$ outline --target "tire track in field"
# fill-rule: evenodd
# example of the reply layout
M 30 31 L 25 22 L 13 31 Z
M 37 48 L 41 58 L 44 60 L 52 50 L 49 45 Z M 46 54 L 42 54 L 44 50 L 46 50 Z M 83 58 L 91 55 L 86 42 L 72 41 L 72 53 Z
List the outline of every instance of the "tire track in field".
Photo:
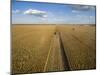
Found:
M 69 52 L 67 49 L 66 52 L 68 52 L 68 56 L 70 57 L 71 56 L 70 60 L 69 61 L 71 65 L 70 65 L 72 69 L 72 70 L 85 69 L 89 69 L 93 66 L 90 65 L 95 65 L 95 62 L 93 61 L 95 57 L 94 51 L 93 48 L 91 52 L 91 49 L 90 49 L 84 45 L 81 44 L 83 43 L 81 43 L 73 37 L 71 35 L 64 33 L 66 34 L 62 34 L 65 36 L 64 39 L 67 38 L 65 41 L 66 41 L 65 46 L 63 47 L 69 48 Z M 75 64 L 76 66 L 77 64 L 81 65 L 79 67 L 77 66 L 76 68 Z M 70 44 L 67 43 L 68 41 L 69 43 Z M 78 53 L 76 53 L 77 50 Z M 77 57 L 74 57 L 75 56 Z M 85 66 L 82 66 L 83 65 Z
M 49 50 L 45 64 L 43 71 L 43 72 L 50 71 L 46 69 L 49 68 L 51 68 L 51 66 L 48 66 L 49 64 L 54 65 L 48 62 L 51 61 L 55 62 L 54 61 L 54 60 L 50 60 L 50 56 L 52 52 L 51 51 L 53 50 L 59 51 L 55 53 L 61 52 L 60 53 L 60 54 L 58 58 L 59 58 L 60 65 L 60 69 L 58 70 L 59 72 L 62 68 L 63 67 L 64 68 L 63 71 L 67 71 L 71 70 L 69 65 L 68 58 L 66 55 L 63 44 L 60 34 L 60 32 L 55 32 L 51 41 L 50 49 Z M 53 45 L 55 45 L 59 46 L 60 49 L 55 48 L 55 46 Z M 60 45 L 56 45 L 58 44 L 57 41 L 54 40 L 57 40 L 58 38 L 59 44 Z M 54 59 L 56 60 L 58 59 Z M 56 49 L 57 49 L 58 50 L 56 50 Z M 57 65 L 57 64 L 56 63 L 56 65 Z M 59 65 L 58 64 L 58 66 L 59 66 Z M 62 67 L 61 68 L 61 66 L 62 66 Z M 55 69 L 54 70 L 55 72 Z
M 64 65 L 65 71 L 67 71 L 65 70 L 70 71 L 71 70 L 70 65 L 68 59 L 68 58 L 65 52 L 64 47 L 61 36 L 60 32 L 57 32 L 58 37 L 59 35 L 59 40 L 60 44 L 61 52 L 63 63 L 63 67 Z
M 54 36 L 51 41 L 50 47 L 47 57 L 46 62 L 43 69 L 43 72 L 46 72 L 47 65 L 49 58 L 52 47 L 52 45 L 54 42 Z
M 53 38 L 54 42 L 50 45 L 52 45 L 51 51 L 49 57 L 46 69 L 45 71 L 48 72 L 49 71 L 50 73 L 50 71 L 54 72 L 59 71 L 64 71 L 66 69 L 64 67 L 62 58 L 60 45 L 59 41 L 59 37 L 58 34 L 57 36 L 55 32 L 53 36 L 55 37 L 53 37 L 54 39 Z
M 82 44 L 90 49 L 94 49 L 92 47 L 86 44 L 82 41 L 76 36 L 72 34 L 70 35 Z M 91 41 L 92 41 L 92 40 L 91 39 Z

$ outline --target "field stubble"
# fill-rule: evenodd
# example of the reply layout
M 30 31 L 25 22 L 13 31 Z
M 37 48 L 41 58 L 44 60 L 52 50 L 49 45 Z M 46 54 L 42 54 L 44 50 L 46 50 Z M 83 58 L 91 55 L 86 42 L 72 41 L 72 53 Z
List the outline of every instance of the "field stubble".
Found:
M 56 32 L 59 32 L 61 37 L 64 48 L 64 51 L 68 59 L 67 59 L 69 64 L 70 70 L 76 70 L 91 69 L 95 69 L 96 67 L 96 46 L 95 30 L 95 26 L 90 26 L 68 25 L 13 25 L 12 28 L 12 73 L 28 73 L 41 72 L 58 71 L 64 71 L 65 69 L 63 64 L 64 62 L 62 59 L 61 48 L 59 39 L 59 35 L 56 34 Z

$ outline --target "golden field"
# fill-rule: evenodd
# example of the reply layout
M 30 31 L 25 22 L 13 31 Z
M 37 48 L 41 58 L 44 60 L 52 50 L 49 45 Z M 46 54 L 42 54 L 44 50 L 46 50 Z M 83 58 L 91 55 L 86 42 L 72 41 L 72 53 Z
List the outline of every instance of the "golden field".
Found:
M 21 25 L 12 25 L 12 72 L 13 74 L 26 73 L 44 72 L 62 71 L 67 71 L 80 70 L 95 69 L 96 67 L 96 29 L 95 25 L 23 25 L 25 24 Z

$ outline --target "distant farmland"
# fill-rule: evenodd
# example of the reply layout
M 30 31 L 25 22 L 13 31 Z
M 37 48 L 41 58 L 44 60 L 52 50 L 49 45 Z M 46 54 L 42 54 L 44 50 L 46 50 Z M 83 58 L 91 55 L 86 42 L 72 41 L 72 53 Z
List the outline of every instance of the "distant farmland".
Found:
M 12 25 L 12 73 L 15 74 L 28 73 L 45 72 L 66 71 L 80 70 L 95 69 L 96 67 L 96 34 L 95 25 L 26 25 L 22 24 L 24 25 Z

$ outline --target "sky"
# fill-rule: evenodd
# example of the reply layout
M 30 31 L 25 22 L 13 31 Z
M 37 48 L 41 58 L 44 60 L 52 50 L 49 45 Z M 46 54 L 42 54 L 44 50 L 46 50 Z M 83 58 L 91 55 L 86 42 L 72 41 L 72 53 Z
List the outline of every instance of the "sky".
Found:
M 65 4 L 50 3 L 32 2 L 22 1 L 18 1 L 12 0 L 12 24 L 95 24 L 95 18 L 96 14 L 95 10 L 96 10 L 95 6 L 87 5 L 81 5 Z

